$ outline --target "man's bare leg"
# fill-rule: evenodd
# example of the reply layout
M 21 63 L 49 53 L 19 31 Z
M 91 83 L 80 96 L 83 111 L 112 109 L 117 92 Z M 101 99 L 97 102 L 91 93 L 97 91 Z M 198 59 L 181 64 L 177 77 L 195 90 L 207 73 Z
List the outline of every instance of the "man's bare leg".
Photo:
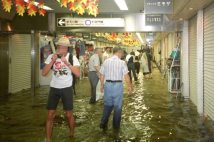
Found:
M 75 122 L 74 118 L 73 113 L 72 111 L 65 111 L 65 112 L 68 122 L 70 130 L 70 136 L 73 137 L 74 136 Z
M 47 142 L 51 142 L 52 131 L 53 129 L 53 124 L 56 112 L 56 110 L 48 110 L 48 114 L 46 124 L 46 140 Z

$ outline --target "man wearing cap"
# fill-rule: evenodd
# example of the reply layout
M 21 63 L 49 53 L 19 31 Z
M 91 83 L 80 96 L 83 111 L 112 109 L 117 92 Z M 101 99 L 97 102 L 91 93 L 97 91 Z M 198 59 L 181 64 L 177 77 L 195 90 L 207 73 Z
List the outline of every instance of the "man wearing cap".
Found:
M 63 104 L 63 108 L 65 112 L 65 114 L 68 120 L 70 131 L 71 136 L 73 136 L 74 132 L 74 126 L 75 124 L 72 109 L 73 111 L 73 101 L 72 86 L 73 80 L 72 73 L 77 76 L 80 76 L 80 71 L 79 67 L 80 65 L 78 60 L 74 55 L 73 58 L 73 65 L 69 62 L 69 58 L 70 54 L 68 52 L 68 47 L 71 46 L 70 43 L 69 39 L 65 37 L 61 37 L 56 44 L 57 48 L 56 54 L 53 54 L 49 55 L 49 56 L 45 62 L 45 66 L 43 70 L 42 75 L 45 76 L 48 74 L 51 69 L 53 70 L 52 79 L 50 83 L 50 88 L 47 106 L 48 112 L 47 120 L 46 125 L 46 136 L 47 142 L 50 142 L 51 140 L 52 131 L 54 118 L 56 113 L 56 109 L 59 101 L 61 99 Z

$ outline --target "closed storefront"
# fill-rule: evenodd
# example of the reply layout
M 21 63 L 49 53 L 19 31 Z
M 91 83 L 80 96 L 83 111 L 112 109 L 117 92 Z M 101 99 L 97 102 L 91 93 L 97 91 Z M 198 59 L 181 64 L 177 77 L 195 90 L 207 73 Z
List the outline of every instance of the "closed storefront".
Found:
M 190 18 L 189 25 L 189 72 L 190 90 L 190 98 L 195 105 L 197 105 L 197 16 L 196 16 L 191 19 Z
M 205 9 L 204 14 L 204 107 L 205 115 L 207 115 L 214 120 L 214 79 L 214 4 L 211 5 Z
M 31 35 L 29 34 L 16 34 L 11 37 L 10 53 L 11 62 L 9 70 L 10 93 L 15 93 L 20 91 L 24 89 L 27 89 L 31 87 Z

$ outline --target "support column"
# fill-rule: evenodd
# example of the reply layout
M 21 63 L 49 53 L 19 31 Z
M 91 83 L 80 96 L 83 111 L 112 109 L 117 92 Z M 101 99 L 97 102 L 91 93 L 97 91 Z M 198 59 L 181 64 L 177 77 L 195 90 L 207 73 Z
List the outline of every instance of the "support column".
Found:
M 35 72 L 36 58 L 35 42 L 35 33 L 32 29 L 31 34 L 31 95 L 34 96 L 35 94 Z
M 188 21 L 184 21 L 183 26 L 182 38 L 181 53 L 181 70 L 182 86 L 182 92 L 185 99 L 188 99 L 189 97 L 189 44 L 188 46 L 189 42 L 189 38 L 188 25 Z
M 198 102 L 197 109 L 199 114 L 202 115 L 203 115 L 204 111 L 204 98 L 203 87 L 204 89 L 203 80 L 203 55 L 204 51 L 203 46 L 203 34 L 204 36 L 203 27 L 203 10 L 199 10 L 201 11 L 198 11 L 197 18 L 197 94 Z

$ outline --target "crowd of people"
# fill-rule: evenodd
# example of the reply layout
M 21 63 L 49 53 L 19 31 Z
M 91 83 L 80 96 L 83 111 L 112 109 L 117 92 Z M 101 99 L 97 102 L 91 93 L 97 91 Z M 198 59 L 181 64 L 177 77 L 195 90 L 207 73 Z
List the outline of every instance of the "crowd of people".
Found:
M 130 95 L 133 89 L 132 84 L 132 76 L 134 77 L 134 81 L 138 81 L 138 75 L 140 72 L 140 66 L 142 66 L 143 73 L 145 78 L 147 79 L 151 78 L 152 66 L 151 68 L 152 60 L 152 55 L 149 49 L 146 49 L 133 51 L 128 54 L 121 48 L 117 47 L 113 48 L 107 47 L 103 54 L 103 49 L 99 48 L 94 49 L 93 53 L 91 55 L 85 54 L 87 55 L 83 58 L 84 66 L 87 65 L 88 69 L 88 76 L 91 88 L 91 97 L 89 101 L 90 104 L 95 104 L 97 100 L 97 87 L 99 87 L 100 92 L 103 93 L 103 98 L 104 104 L 103 115 L 100 123 L 100 127 L 103 131 L 107 131 L 108 121 L 111 113 L 114 109 L 113 122 L 113 127 L 116 131 L 120 129 L 121 116 L 122 112 L 123 88 L 123 81 L 124 79 L 127 85 L 128 92 Z M 47 106 L 48 113 L 47 117 L 46 126 L 46 141 L 50 142 L 53 128 L 53 123 L 56 113 L 56 109 L 60 99 L 62 100 L 64 110 L 69 123 L 70 133 L 71 137 L 74 135 L 75 121 L 73 115 L 73 93 L 75 77 L 80 77 L 82 72 L 81 63 L 75 55 L 69 53 L 70 40 L 67 37 L 60 38 L 56 44 L 56 53 L 52 54 L 46 59 L 42 74 L 47 75 L 50 70 L 53 70 L 52 77 L 50 84 L 50 88 Z

